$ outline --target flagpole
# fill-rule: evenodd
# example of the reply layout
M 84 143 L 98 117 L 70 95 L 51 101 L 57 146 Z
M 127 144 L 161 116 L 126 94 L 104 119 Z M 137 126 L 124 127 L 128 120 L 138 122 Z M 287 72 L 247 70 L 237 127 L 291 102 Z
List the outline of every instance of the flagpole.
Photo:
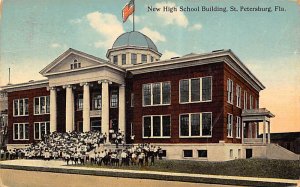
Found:
M 135 0 L 133 0 L 133 5 L 134 9 L 133 14 L 133 31 L 135 31 L 135 22 L 134 24 L 135 20 L 134 18 L 135 16 Z

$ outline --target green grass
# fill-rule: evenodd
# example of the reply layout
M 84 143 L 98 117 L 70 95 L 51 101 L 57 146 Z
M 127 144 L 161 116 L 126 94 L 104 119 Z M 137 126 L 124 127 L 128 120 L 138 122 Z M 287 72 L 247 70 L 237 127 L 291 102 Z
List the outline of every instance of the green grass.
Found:
M 241 160 L 236 160 L 224 162 L 203 162 L 199 161 L 177 160 L 156 160 L 155 165 L 153 166 L 145 166 L 141 167 L 137 166 L 105 166 L 89 165 L 85 165 L 85 167 L 113 168 L 114 169 L 122 169 L 154 171 L 175 172 L 189 173 L 204 174 L 221 175 L 238 176 L 257 177 L 272 178 L 295 179 L 299 179 L 300 175 L 300 161 L 275 160 L 257 159 L 243 159 Z

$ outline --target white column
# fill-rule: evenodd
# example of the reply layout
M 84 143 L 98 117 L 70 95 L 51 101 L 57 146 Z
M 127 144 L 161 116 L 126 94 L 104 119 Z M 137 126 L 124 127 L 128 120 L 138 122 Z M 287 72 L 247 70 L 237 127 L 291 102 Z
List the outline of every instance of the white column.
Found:
M 242 140 L 242 145 L 244 142 L 244 121 L 242 119 L 242 126 L 241 124 L 242 128 L 241 136 Z
M 102 87 L 102 116 L 101 123 L 102 133 L 104 134 L 106 133 L 108 138 L 109 134 L 109 86 L 108 86 L 109 84 L 107 80 L 103 80 L 101 85 Z
M 83 86 L 83 132 L 87 132 L 90 131 L 90 96 L 89 83 L 84 83 Z
M 126 116 L 125 111 L 125 85 L 120 85 L 119 88 L 119 118 L 118 123 L 121 134 L 122 132 L 125 135 L 126 120 L 125 119 Z
M 263 123 L 263 143 L 266 144 L 266 121 L 264 118 Z
M 66 88 L 66 132 L 72 132 L 73 130 L 73 110 L 74 112 L 73 106 L 74 106 L 73 102 L 74 102 L 73 98 L 73 94 L 72 85 L 68 85 L 64 88 Z
M 52 133 L 56 131 L 57 131 L 57 97 L 56 99 L 57 95 L 57 92 L 55 87 L 51 87 L 53 88 L 50 88 L 50 132 Z
M 270 121 L 268 121 L 268 144 L 272 143 L 271 142 L 270 137 Z

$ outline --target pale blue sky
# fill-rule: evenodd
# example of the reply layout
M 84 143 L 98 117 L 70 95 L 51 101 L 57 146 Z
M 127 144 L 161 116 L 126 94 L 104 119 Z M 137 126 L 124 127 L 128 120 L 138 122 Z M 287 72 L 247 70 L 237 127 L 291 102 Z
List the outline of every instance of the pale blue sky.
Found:
M 295 0 L 182 0 L 165 1 L 161 0 L 136 0 L 136 30 L 140 30 L 153 39 L 164 58 L 183 55 L 193 52 L 201 53 L 219 49 L 232 49 L 235 53 L 263 83 L 267 88 L 262 94 L 261 103 L 267 107 L 277 109 L 288 103 L 276 100 L 282 95 L 276 95 L 284 89 L 284 98 L 295 98 L 290 101 L 293 111 L 300 115 L 299 76 L 300 68 L 300 7 Z M 33 79 L 42 79 L 38 72 L 67 49 L 72 48 L 106 59 L 105 55 L 108 48 L 120 33 L 133 29 L 130 19 L 123 25 L 121 14 L 121 9 L 130 0 L 84 0 L 4 0 L 0 25 L 0 85 L 5 85 L 8 80 L 8 67 L 12 67 L 12 83 L 24 82 Z M 164 5 L 175 6 L 212 6 L 227 7 L 234 6 L 269 7 L 280 6 L 286 8 L 285 12 L 218 12 L 177 12 L 172 14 L 163 12 L 147 12 L 147 6 L 153 6 L 160 7 Z M 295 114 L 293 123 L 300 120 Z M 280 119 L 290 119 L 286 115 Z M 300 130 L 299 124 L 296 130 Z M 284 111 L 275 111 L 275 113 Z

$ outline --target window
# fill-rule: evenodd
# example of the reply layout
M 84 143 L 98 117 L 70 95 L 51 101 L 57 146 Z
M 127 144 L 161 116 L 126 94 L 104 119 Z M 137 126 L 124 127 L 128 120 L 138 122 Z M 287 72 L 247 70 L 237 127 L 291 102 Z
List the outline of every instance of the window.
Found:
M 28 98 L 24 98 L 26 99 L 16 99 L 13 101 L 14 105 L 13 104 L 14 110 L 14 116 L 24 116 L 28 115 Z
M 233 158 L 233 149 L 230 149 L 230 158 Z
M 180 137 L 211 137 L 212 133 L 212 113 L 208 112 L 204 112 L 206 113 L 199 113 L 185 114 L 181 114 L 180 117 Z
M 227 137 L 232 137 L 233 125 L 233 115 L 231 114 L 227 114 Z
M 133 107 L 134 107 L 134 93 L 131 93 L 131 99 L 130 104 L 131 102 L 130 106 Z
M 250 95 L 250 108 L 248 109 L 253 109 L 253 97 L 254 96 Z
M 143 87 L 143 105 L 151 105 L 151 84 L 144 84 Z
M 200 78 L 188 79 L 180 80 L 180 103 L 202 102 L 211 101 L 212 99 L 212 77 L 202 77 L 204 78 Z
M 228 79 L 227 82 L 227 102 L 231 104 L 233 104 L 233 81 L 230 79 Z
M 241 119 L 238 115 L 236 118 L 237 122 L 236 123 L 236 138 L 240 138 L 241 130 Z
M 14 135 L 13 139 L 16 140 L 29 140 L 29 124 L 27 123 L 14 123 L 13 126 L 14 124 L 13 132 L 14 130 Z
M 111 100 L 110 104 L 111 108 L 117 108 L 118 106 L 118 90 L 112 90 L 111 93 Z
M 143 105 L 146 106 L 159 105 L 163 105 L 170 104 L 171 100 L 171 83 L 169 82 L 159 82 L 157 83 L 143 84 Z
M 48 114 L 50 113 L 50 96 L 43 96 L 39 97 L 35 97 L 34 100 L 34 113 L 35 115 Z
M 83 94 L 78 94 L 77 103 L 77 110 L 82 110 L 83 108 Z
M 141 58 L 142 63 L 147 63 L 147 55 L 143 54 L 142 53 Z
M 255 100 L 256 106 L 255 106 L 257 110 L 259 107 L 259 103 L 258 99 Z
M 34 138 L 35 140 L 39 140 L 43 139 L 43 138 L 45 134 L 50 134 L 50 123 L 48 122 L 35 122 L 34 125 Z
M 101 93 L 96 93 L 93 95 L 92 102 L 92 106 L 93 110 L 101 110 L 102 103 L 100 102 L 102 102 L 102 98 L 100 94 Z
M 126 54 L 122 54 L 122 65 L 125 65 L 126 63 Z
M 79 60 L 75 59 L 74 59 L 72 63 L 70 65 L 70 69 L 76 69 L 81 67 L 81 63 L 77 61 Z
M 236 87 L 236 106 L 240 108 L 241 106 L 241 88 L 238 84 Z
M 244 110 L 248 109 L 247 108 L 247 91 L 244 91 Z
M 131 55 L 131 64 L 136 64 L 137 62 L 137 54 L 133 53 Z
M 154 57 L 152 55 L 151 57 L 151 62 L 155 61 L 154 60 Z
M 186 158 L 192 158 L 193 156 L 193 150 L 183 150 L 183 157 Z
M 113 63 L 117 65 L 118 65 L 118 56 L 116 55 L 114 56 L 113 57 Z
M 198 157 L 201 158 L 207 158 L 207 150 L 198 150 Z
M 160 115 L 158 116 L 144 116 L 143 119 L 143 138 L 147 138 L 152 137 L 150 138 L 156 137 L 161 138 L 165 137 L 169 138 L 171 135 L 170 136 L 170 131 L 171 125 L 170 116 L 166 115 Z

